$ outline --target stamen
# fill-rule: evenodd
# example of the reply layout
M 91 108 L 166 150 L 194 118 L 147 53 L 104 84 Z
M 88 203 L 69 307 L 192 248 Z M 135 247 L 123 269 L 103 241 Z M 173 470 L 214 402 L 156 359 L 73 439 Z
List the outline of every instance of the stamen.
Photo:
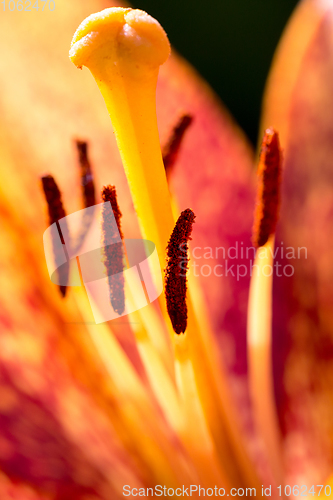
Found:
M 193 117 L 190 115 L 183 115 L 177 124 L 174 128 L 172 134 L 167 143 L 164 149 L 163 158 L 164 165 L 167 177 L 168 179 L 171 172 L 176 162 L 185 133 L 193 121 Z
M 104 186 L 102 190 L 102 194 L 101 194 L 103 202 L 105 202 L 109 201 L 111 204 L 113 212 L 119 233 L 122 240 L 124 239 L 124 238 L 121 227 L 121 220 L 122 214 L 119 207 L 117 199 L 116 189 L 115 186 L 107 185 L 109 186 Z
M 80 170 L 81 172 L 81 180 L 83 203 L 85 208 L 93 207 L 96 203 L 95 187 L 94 184 L 93 175 L 90 162 L 88 158 L 87 148 L 88 146 L 86 141 L 77 140 L 75 141 L 78 153 Z M 76 238 L 73 244 L 74 249 L 72 250 L 76 253 L 81 247 L 94 220 L 94 210 L 84 211 L 77 237 Z
M 109 245 L 105 245 L 112 238 L 118 238 L 118 231 L 123 241 L 123 235 L 121 229 L 121 217 L 122 215 L 117 202 L 116 190 L 115 186 L 103 186 L 102 193 L 102 201 L 111 203 L 111 207 L 109 206 L 103 207 L 102 214 L 102 232 L 104 236 L 102 244 L 104 249 L 104 263 L 106 268 L 108 279 L 110 294 L 110 300 L 114 311 L 120 315 L 125 311 L 124 278 L 123 272 L 124 268 L 124 256 L 123 243 L 119 242 Z M 111 221 L 113 221 L 113 214 L 117 225 L 117 232 Z
M 259 181 L 257 195 L 257 202 L 255 211 L 252 242 L 255 247 L 263 246 L 268 240 L 270 235 L 274 233 L 277 224 L 280 201 L 279 191 L 281 178 L 281 173 L 282 155 L 280 147 L 278 134 L 273 128 L 268 128 L 265 132 L 262 145 L 258 170 L 258 175 Z
M 94 184 L 90 161 L 89 162 L 87 150 L 88 145 L 86 141 L 76 140 L 76 144 L 78 152 L 80 168 L 81 168 L 81 183 L 83 192 L 84 206 L 86 208 L 90 207 L 95 205 L 96 201 Z
M 66 219 L 63 220 L 63 231 L 61 229 L 58 221 L 66 217 L 66 213 L 63 207 L 60 190 L 59 189 L 54 178 L 49 174 L 41 177 L 42 185 L 48 208 L 49 220 L 50 225 L 56 223 L 62 244 L 64 245 L 65 243 L 63 232 L 65 233 L 66 240 L 69 241 L 69 234 Z M 58 270 L 59 283 L 65 283 L 68 281 L 69 271 L 69 266 L 62 265 Z M 59 257 L 58 253 L 59 245 L 54 240 L 53 245 L 54 256 L 56 263 Z M 59 285 L 59 289 L 62 296 L 65 297 L 66 293 L 66 285 Z
M 175 333 L 179 334 L 185 332 L 187 325 L 187 311 L 186 297 L 187 285 L 186 272 L 188 268 L 188 242 L 190 238 L 195 217 L 195 215 L 191 209 L 187 209 L 181 213 L 177 221 L 169 241 L 167 248 L 167 266 L 165 272 L 165 291 L 167 306 L 167 310 Z
M 281 442 L 281 436 L 275 402 L 272 360 L 272 306 L 273 264 L 275 229 L 278 217 L 279 199 L 279 189 L 281 178 L 281 168 L 282 158 L 278 135 L 273 129 L 267 129 L 264 138 L 260 157 L 259 170 L 258 202 L 255 217 L 253 240 L 253 244 L 258 247 L 252 271 L 249 295 L 247 326 L 248 363 L 249 386 L 254 416 L 254 421 L 265 448 L 265 452 L 277 485 L 283 482 L 284 472 Z

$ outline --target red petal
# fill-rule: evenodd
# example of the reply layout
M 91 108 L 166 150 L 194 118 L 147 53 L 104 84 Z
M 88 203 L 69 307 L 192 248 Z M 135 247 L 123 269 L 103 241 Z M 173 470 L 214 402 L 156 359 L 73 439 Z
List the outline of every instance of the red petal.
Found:
M 162 138 L 175 122 L 174 116 L 179 116 L 183 112 L 193 115 L 194 120 L 185 137 L 177 164 L 171 178 L 171 190 L 175 195 L 181 211 L 190 207 L 197 216 L 192 233 L 190 272 L 198 275 L 206 300 L 210 317 L 215 331 L 221 341 L 221 349 L 228 365 L 235 371 L 244 374 L 246 367 L 246 351 L 245 344 L 247 303 L 250 275 L 249 260 L 241 257 L 241 248 L 251 247 L 251 231 L 253 220 L 255 181 L 253 153 L 246 139 L 227 111 L 211 90 L 185 61 L 174 57 L 161 68 L 161 76 L 158 91 L 158 112 L 160 119 Z M 230 345 L 226 344 L 228 337 L 223 334 L 227 333 L 233 337 Z M 237 268 L 240 274 L 247 274 L 237 279 Z M 226 277 L 227 267 L 233 266 Z M 212 249 L 212 256 L 208 255 Z
M 333 407 L 331 398 L 333 374 L 332 366 L 333 352 L 333 271 L 332 258 L 333 236 L 332 220 L 333 216 L 333 85 L 333 5 L 331 1 L 308 0 L 301 3 L 290 24 L 278 50 L 266 94 L 263 127 L 270 125 L 279 131 L 285 158 L 285 170 L 283 178 L 281 217 L 276 245 L 295 248 L 298 257 L 298 247 L 307 247 L 307 259 L 303 250 L 300 258 L 293 260 L 279 259 L 283 265 L 293 264 L 296 273 L 291 277 L 284 277 L 275 280 L 274 295 L 276 306 L 274 313 L 275 347 L 281 354 L 275 365 L 284 368 L 284 373 L 278 373 L 278 394 L 284 426 L 288 434 L 287 447 L 290 473 L 300 475 L 292 477 L 295 485 L 300 478 L 301 471 L 309 475 L 309 482 L 323 480 L 331 469 Z

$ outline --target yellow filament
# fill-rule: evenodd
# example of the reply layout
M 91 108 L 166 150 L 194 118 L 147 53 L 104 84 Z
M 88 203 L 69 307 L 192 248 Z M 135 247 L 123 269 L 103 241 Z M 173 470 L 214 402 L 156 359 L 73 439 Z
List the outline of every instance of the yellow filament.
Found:
M 220 467 L 209 430 L 207 424 L 198 393 L 188 342 L 188 338 L 185 333 L 184 335 L 175 335 L 175 347 L 176 377 L 182 400 L 185 415 L 184 426 L 181 433 L 182 439 L 186 448 L 190 453 L 192 459 L 197 468 L 201 481 L 206 482 L 207 486 L 214 484 L 226 487 L 230 487 L 224 472 Z
M 272 291 L 274 236 L 271 236 L 267 243 L 257 251 L 252 274 L 249 297 L 247 333 L 248 351 L 249 379 L 251 397 L 257 429 L 265 447 L 265 452 L 270 462 L 273 474 L 277 484 L 283 484 L 283 466 L 281 446 L 281 439 L 276 408 L 274 393 L 272 365 Z
M 260 492 L 260 483 L 253 465 L 244 446 L 244 439 L 230 393 L 227 378 L 222 366 L 222 360 L 217 356 L 218 348 L 215 342 L 207 311 L 199 284 L 193 273 L 189 273 L 188 280 L 188 293 L 187 301 L 188 307 L 188 323 L 187 334 L 191 348 L 191 356 L 198 393 L 200 396 L 201 402 L 210 431 L 214 438 L 217 453 L 224 469 L 227 473 L 232 484 L 248 487 L 254 487 Z M 173 212 L 176 216 L 179 212 L 176 201 L 171 198 Z
M 168 343 L 161 323 L 161 319 L 158 315 L 156 310 L 152 307 L 147 306 L 138 310 L 138 314 L 140 321 L 150 341 L 158 353 L 167 371 L 172 379 L 174 380 L 174 369 L 171 349 Z M 131 296 L 133 302 L 135 303 L 135 292 L 132 288 L 125 297 L 129 298 Z
M 154 347 L 148 335 L 147 331 L 140 321 L 140 316 L 137 311 L 129 315 L 131 326 L 136 339 L 138 350 L 151 386 L 156 398 L 162 409 L 169 423 L 176 433 L 182 425 L 183 419 L 178 396 L 173 380 L 167 371 L 158 353 Z M 129 286 L 126 290 L 126 298 L 129 303 L 133 301 L 133 291 Z
M 189 473 L 182 460 L 181 456 L 175 455 L 173 446 L 168 441 L 168 437 L 159 425 L 156 410 L 152 404 L 150 397 L 132 365 L 116 339 L 108 324 L 95 325 L 93 320 L 90 307 L 87 307 L 88 300 L 81 277 L 81 287 L 74 287 L 74 297 L 94 345 L 110 377 L 111 389 L 119 409 L 116 413 L 112 407 L 111 413 L 114 424 L 122 438 L 130 443 L 133 442 L 133 451 L 139 450 L 146 467 L 151 467 L 150 475 L 158 477 L 164 476 L 165 484 L 173 486 L 187 482 Z M 174 415 L 178 415 L 177 410 Z
M 243 487 L 255 487 L 261 497 L 258 477 L 245 449 L 242 433 L 233 406 L 225 374 L 222 372 L 216 356 L 217 348 L 211 337 L 204 334 L 201 321 L 199 325 L 193 310 L 192 301 L 188 300 L 189 315 L 187 333 L 191 359 L 201 404 L 211 433 L 214 437 L 215 446 L 223 467 L 227 472 L 232 484 Z
M 156 398 L 172 428 L 177 432 L 182 424 L 183 420 L 175 385 L 173 379 L 167 371 L 161 358 L 150 338 L 141 320 L 143 311 L 151 310 L 145 307 L 128 315 L 129 323 L 136 338 L 138 350 L 151 386 Z M 90 307 L 87 307 L 87 299 L 80 271 L 81 281 L 81 286 L 76 294 L 78 305 L 84 318 L 93 341 L 113 381 L 121 394 L 141 399 L 147 398 L 131 364 L 119 345 L 110 328 L 104 324 L 94 325 Z M 135 290 L 126 284 L 126 300 L 131 309 L 136 296 Z M 77 262 L 80 270 L 80 263 L 77 257 Z M 90 296 L 90 301 L 94 300 Z
M 140 296 L 140 290 L 136 291 L 135 284 L 134 284 L 126 289 L 126 297 L 130 303 L 137 305 L 133 310 L 137 310 L 136 318 L 137 316 L 141 321 L 135 323 L 140 323 L 140 329 L 145 331 L 145 333 L 157 351 L 159 356 L 163 362 L 166 369 L 173 381 L 174 379 L 174 368 L 170 343 L 167 342 L 166 336 L 162 326 L 161 319 L 158 315 L 156 310 L 152 307 L 141 307 L 141 304 L 138 304 L 136 299 Z M 126 247 L 124 247 L 126 264 L 128 269 L 130 267 Z

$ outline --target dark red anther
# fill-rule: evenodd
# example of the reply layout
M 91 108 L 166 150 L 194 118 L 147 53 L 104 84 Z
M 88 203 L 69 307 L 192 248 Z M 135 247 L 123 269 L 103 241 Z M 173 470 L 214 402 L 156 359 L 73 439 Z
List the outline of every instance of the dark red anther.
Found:
M 109 201 L 111 204 L 113 212 L 119 233 L 122 240 L 124 239 L 121 227 L 121 220 L 122 214 L 119 207 L 117 199 L 116 189 L 115 186 L 107 185 L 109 186 L 104 186 L 102 190 L 102 198 L 103 202 L 105 202 Z
M 118 240 L 119 236 L 123 241 L 123 236 L 121 228 L 121 212 L 118 205 L 115 185 L 103 186 L 102 193 L 102 198 L 103 202 L 110 202 L 111 206 L 108 205 L 102 208 L 102 228 L 103 238 L 102 245 L 104 248 L 104 262 L 107 273 L 110 295 L 110 300 L 114 311 L 120 315 L 124 312 L 125 308 L 124 277 L 123 273 L 124 267 L 124 250 L 122 241 L 109 245 L 110 239 Z M 116 228 L 113 222 L 113 214 L 116 222 Z
M 41 177 L 42 185 L 48 208 L 49 218 L 49 225 L 56 223 L 62 244 L 65 245 L 65 238 L 68 244 L 69 241 L 69 233 L 66 219 L 63 220 L 61 229 L 58 221 L 66 217 L 66 213 L 63 207 L 60 191 L 54 179 L 51 175 L 45 175 Z M 69 266 L 61 266 L 59 273 L 59 282 L 64 283 L 68 282 L 69 270 Z M 59 246 L 57 241 L 53 241 L 53 247 L 55 262 L 62 258 L 61 257 L 58 250 Z M 64 284 L 59 286 L 60 292 L 64 298 L 66 294 L 66 287 Z
M 76 145 L 78 153 L 80 169 L 81 169 L 81 182 L 83 194 L 84 204 L 85 208 L 93 206 L 96 203 L 95 190 L 92 171 L 90 162 L 88 156 L 88 151 L 87 153 L 88 146 L 86 141 L 76 140 Z
M 278 133 L 270 127 L 265 132 L 262 144 L 258 169 L 258 182 L 257 199 L 255 211 L 252 238 L 253 246 L 258 247 L 265 245 L 269 238 L 275 231 L 279 213 L 280 199 L 280 189 L 282 166 L 282 153 L 280 147 Z
M 184 137 L 186 131 L 193 121 L 193 117 L 189 115 L 182 116 L 177 124 L 173 130 L 172 134 L 167 143 L 164 149 L 163 158 L 164 165 L 167 177 L 169 176 L 175 163 L 179 153 L 182 141 Z
M 188 242 L 191 238 L 192 228 L 195 219 L 195 215 L 191 209 L 187 209 L 181 213 L 177 221 L 169 241 L 167 248 L 167 266 L 165 272 L 165 291 L 167 306 L 167 310 L 175 333 L 179 334 L 185 332 L 187 325 L 187 306 L 186 302 L 187 280 L 186 275 L 188 267 Z
M 83 211 L 83 215 L 80 223 L 80 227 L 75 240 L 73 243 L 73 253 L 77 253 L 82 246 L 92 224 L 94 219 L 95 211 L 92 207 L 96 204 L 96 199 L 94 182 L 92 170 L 88 155 L 88 145 L 86 141 L 79 140 L 75 140 L 75 144 L 77 149 L 78 155 L 81 178 L 82 194 L 84 208 L 90 208 L 90 210 Z

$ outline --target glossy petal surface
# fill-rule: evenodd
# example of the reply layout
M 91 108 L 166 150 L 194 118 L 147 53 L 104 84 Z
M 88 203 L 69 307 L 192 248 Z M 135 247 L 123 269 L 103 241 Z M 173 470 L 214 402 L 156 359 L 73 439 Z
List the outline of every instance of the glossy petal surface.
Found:
M 286 435 L 288 469 L 298 483 L 306 475 L 313 481 L 323 480 L 332 468 L 332 405 L 333 305 L 332 227 L 333 205 L 333 119 L 332 115 L 333 95 L 333 2 L 309 0 L 301 3 L 290 23 L 276 55 L 264 102 L 263 128 L 271 124 L 279 131 L 285 158 L 281 216 L 276 244 L 279 248 L 278 259 L 282 265 L 293 265 L 294 276 L 277 278 L 274 284 L 274 328 L 277 375 L 277 391 L 281 417 Z M 294 259 L 292 250 L 288 251 L 286 247 L 292 247 L 296 253 Z M 285 250 L 283 259 L 281 253 L 282 242 Z

